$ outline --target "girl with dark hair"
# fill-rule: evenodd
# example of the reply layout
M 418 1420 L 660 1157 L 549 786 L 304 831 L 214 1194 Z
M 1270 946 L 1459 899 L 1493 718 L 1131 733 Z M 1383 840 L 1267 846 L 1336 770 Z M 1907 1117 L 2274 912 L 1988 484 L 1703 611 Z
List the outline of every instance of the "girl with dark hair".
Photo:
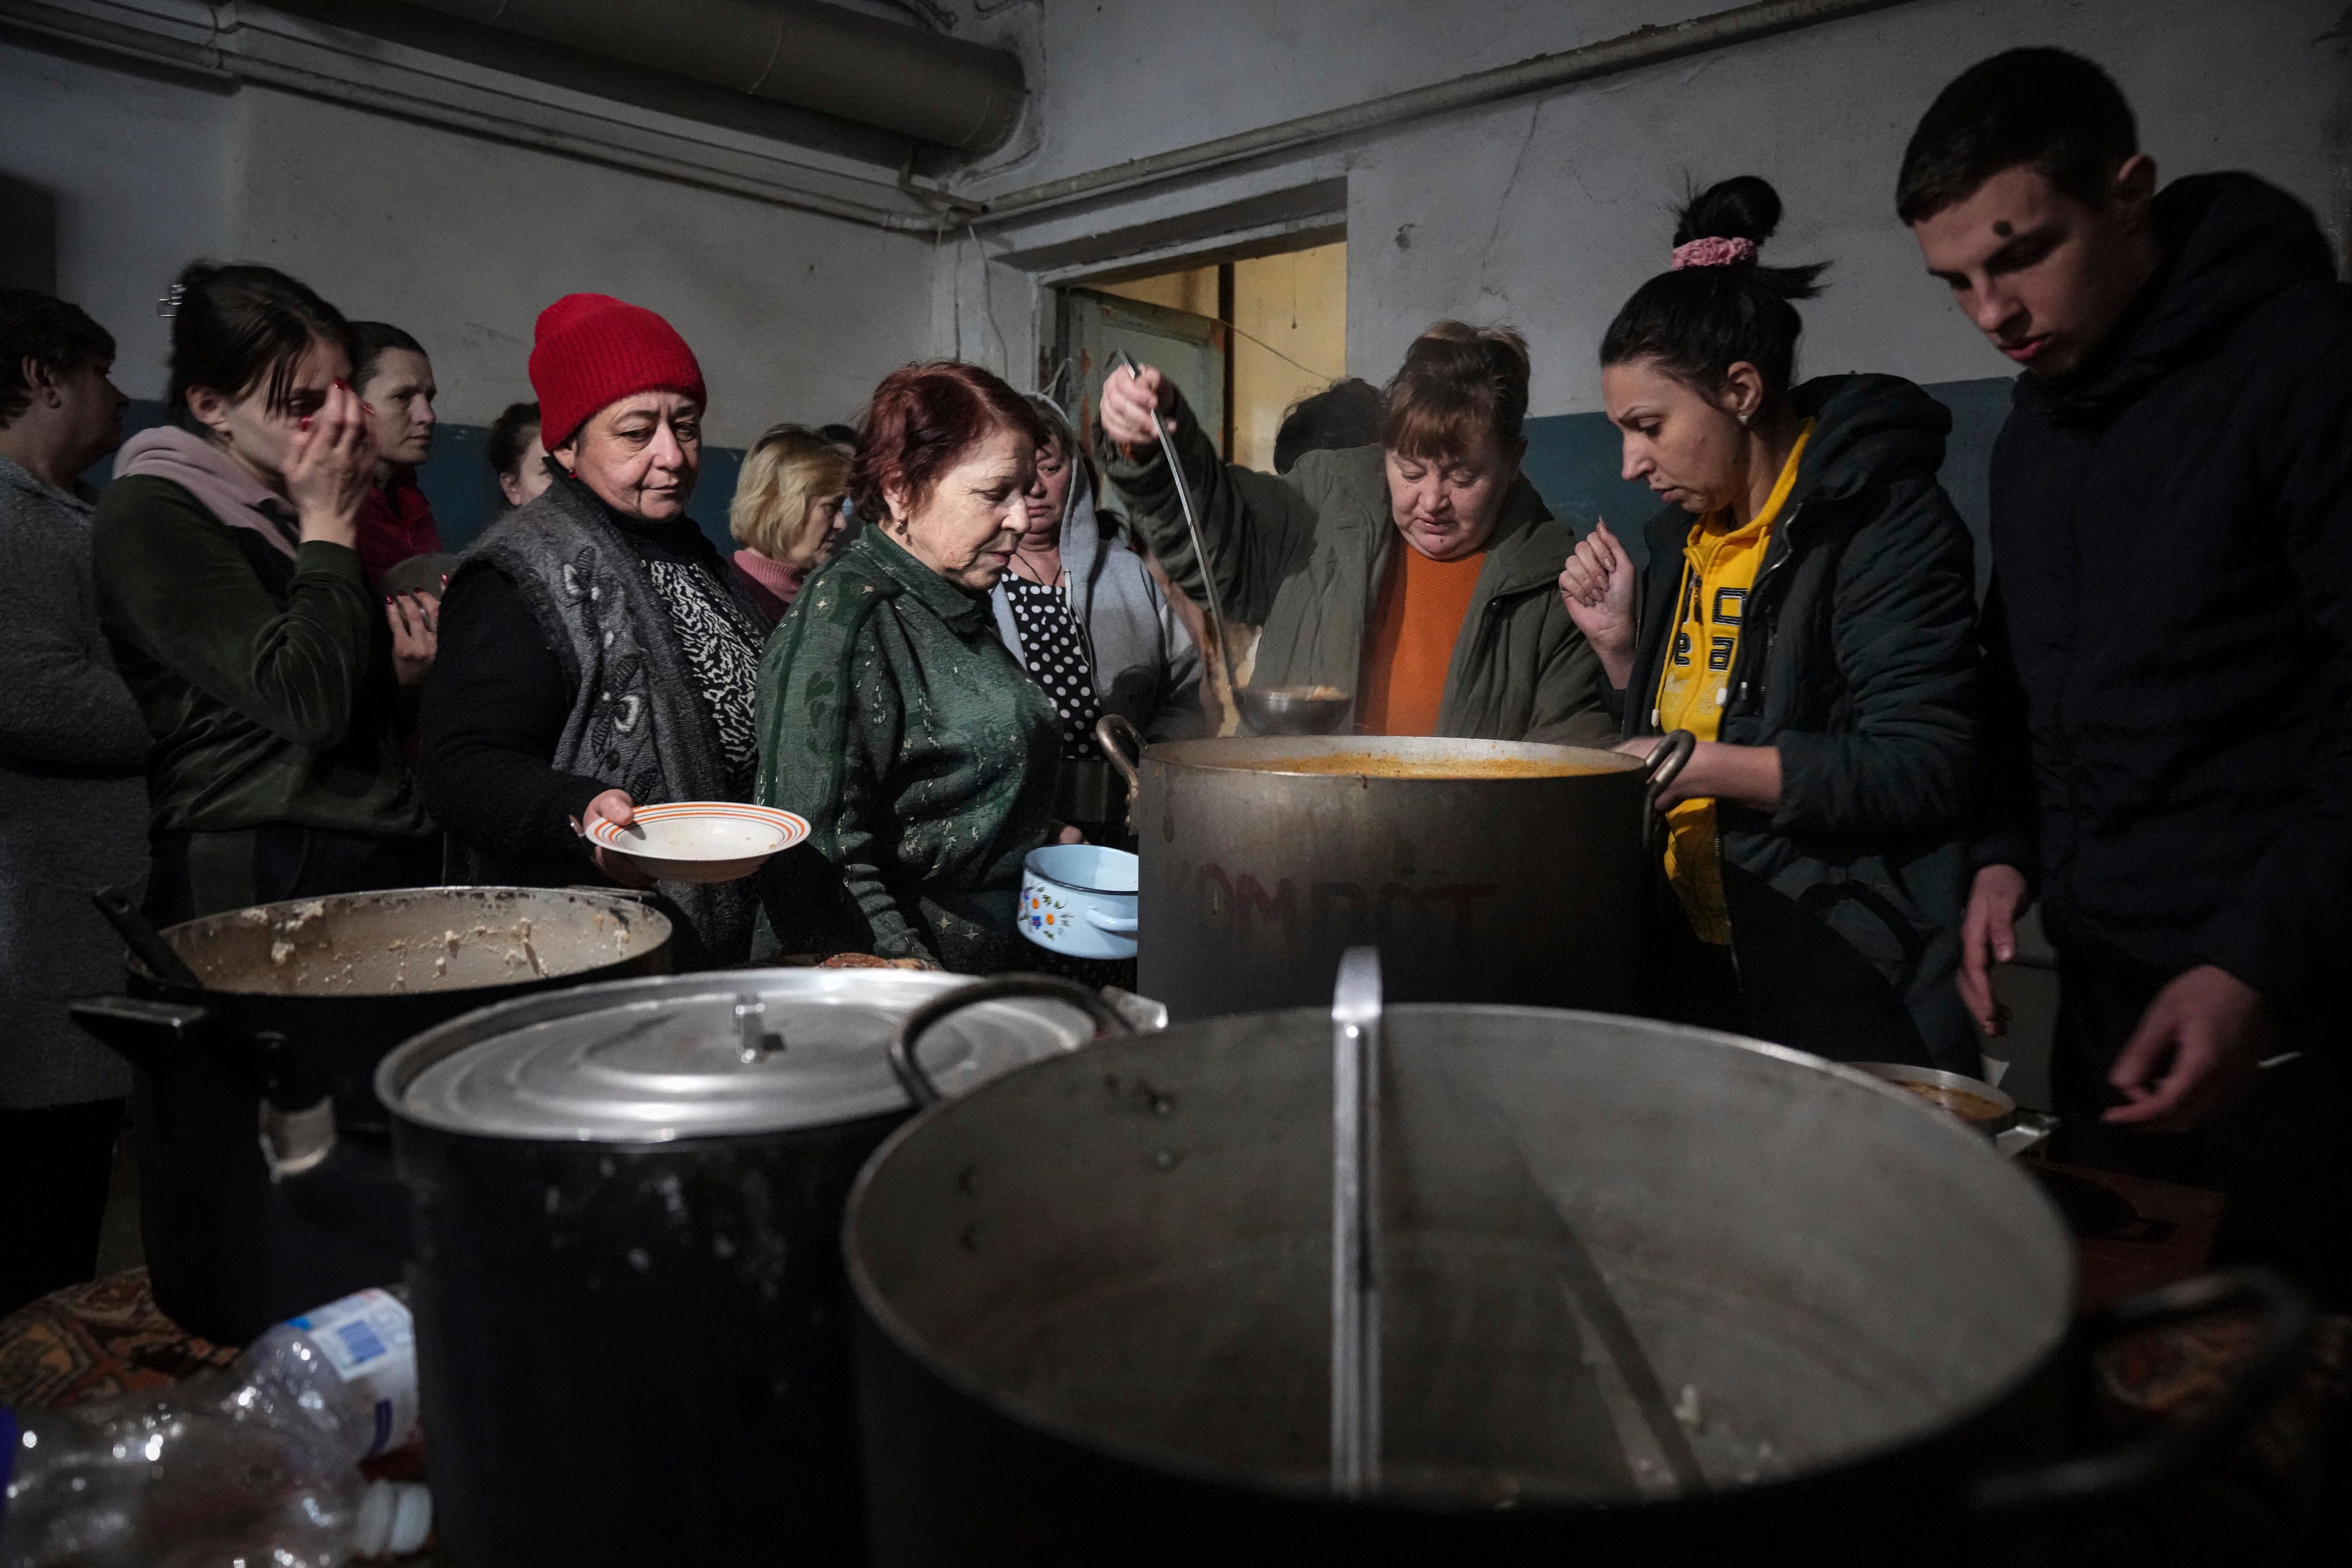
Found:
M 1615 733 L 1597 697 L 1594 657 L 1552 591 L 1559 562 L 1575 542 L 1520 472 L 1530 370 L 1526 346 L 1515 332 L 1441 321 L 1415 341 L 1383 395 L 1378 445 L 1304 454 L 1286 476 L 1268 476 L 1223 463 L 1173 384 L 1159 370 L 1114 371 L 1100 391 L 1100 455 L 1107 474 L 1130 505 L 1137 533 L 1182 593 L 1203 604 L 1208 596 L 1158 436 L 1163 421 L 1171 434 L 1217 574 L 1223 610 L 1234 622 L 1262 626 L 1252 679 L 1257 685 L 1330 685 L 1351 695 L 1357 732 L 1598 744 Z
M 1780 219 L 1780 198 L 1764 180 L 1745 176 L 1708 188 L 1685 207 L 1675 235 L 1674 267 L 1642 285 L 1608 329 L 1601 350 L 1605 406 L 1622 434 L 1624 478 L 1645 481 L 1668 505 L 1648 526 L 1647 569 L 1638 569 L 1604 522 L 1575 548 L 1559 577 L 1561 599 L 1600 658 L 1605 698 L 1628 737 L 1619 749 L 1645 756 L 1662 733 L 1688 728 L 1701 744 L 1665 797 L 1672 807 L 1663 867 L 1676 906 L 1658 921 L 1661 1010 L 1845 1060 L 1895 1060 L 1975 1073 L 1981 1064 L 1952 988 L 1962 892 L 1960 833 L 1975 727 L 1972 550 L 1965 528 L 1937 480 L 1950 415 L 1914 384 L 1887 375 L 1843 375 L 1791 384 L 1801 319 L 1792 301 L 1812 297 L 1822 267 L 1768 268 L 1757 256 Z
M 488 436 L 486 456 L 499 497 L 499 510 L 502 511 L 523 506 L 541 494 L 551 482 L 541 441 L 541 409 L 536 402 L 509 403 L 494 423 Z
M 394 723 L 402 703 L 392 632 L 357 551 L 357 520 L 377 459 L 367 415 L 350 383 L 356 345 L 344 318 L 304 285 L 268 267 L 193 265 L 180 276 L 172 330 L 170 403 L 179 422 L 127 442 L 93 523 L 92 551 L 100 613 L 119 664 L 156 740 L 149 763 L 154 868 L 147 904 L 159 922 L 287 898 L 426 883 L 437 879 L 439 848 L 402 760 Z
M 385 572 L 404 559 L 442 551 L 436 519 L 416 479 L 416 468 L 428 458 L 436 424 L 433 402 L 438 392 L 429 361 L 418 341 L 403 329 L 384 322 L 362 321 L 352 323 L 358 355 L 352 381 L 370 420 L 377 454 L 373 484 L 360 516 L 359 548 L 372 584 L 383 589 Z M 421 625 L 430 637 L 430 607 L 412 593 L 389 599 L 395 620 Z
M 603 295 L 572 294 L 540 313 L 529 365 L 552 461 L 543 493 L 501 516 L 467 552 L 443 598 L 439 657 L 423 699 L 420 773 L 427 799 L 481 881 L 558 885 L 603 878 L 643 888 L 653 884 L 581 835 L 598 818 L 627 827 L 639 803 L 748 799 L 757 759 L 751 702 L 764 623 L 730 585 L 724 563 L 687 510 L 700 469 L 706 386 L 695 354 L 671 324 L 652 310 Z M 736 964 L 749 957 L 758 904 L 750 884 L 662 883 L 658 892 L 686 967 Z
M 811 841 L 778 860 L 767 899 L 770 917 L 786 951 L 864 952 L 973 974 L 1006 968 L 1015 954 L 1014 910 L 1024 856 L 1048 840 L 1060 748 L 1055 706 L 1000 640 L 989 597 L 1022 540 L 1046 430 L 1029 402 L 997 377 L 972 365 L 945 362 L 909 366 L 884 380 L 862 420 L 849 490 L 868 528 L 803 586 L 768 646 L 760 677 L 761 803 L 794 810 L 811 821 Z

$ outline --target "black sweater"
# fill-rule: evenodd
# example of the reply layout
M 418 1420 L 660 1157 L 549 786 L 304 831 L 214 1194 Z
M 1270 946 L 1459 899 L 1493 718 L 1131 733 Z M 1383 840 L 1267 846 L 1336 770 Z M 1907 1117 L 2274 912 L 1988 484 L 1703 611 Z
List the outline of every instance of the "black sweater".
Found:
M 2329 247 L 2307 208 L 2251 175 L 2212 174 L 2179 180 L 2156 199 L 2165 264 L 2093 362 L 2056 383 L 2023 377 L 1992 459 L 1991 533 L 1996 580 L 1986 617 L 1995 817 L 1974 861 L 2017 865 L 2041 883 L 2053 931 L 2091 936 L 2168 971 L 2215 963 L 2292 1010 L 2315 1001 L 2352 948 L 2352 290 L 2336 282 Z
M 589 846 L 571 826 L 593 798 L 615 785 L 557 769 L 551 765 L 574 700 L 571 681 L 512 581 L 497 569 L 479 566 L 456 575 L 440 607 L 438 652 L 421 704 L 418 772 L 427 808 L 474 854 L 476 877 L 483 881 L 544 886 L 602 881 Z M 684 519 L 663 526 L 634 521 L 618 530 L 642 559 L 696 564 L 723 584 L 724 567 L 696 523 Z

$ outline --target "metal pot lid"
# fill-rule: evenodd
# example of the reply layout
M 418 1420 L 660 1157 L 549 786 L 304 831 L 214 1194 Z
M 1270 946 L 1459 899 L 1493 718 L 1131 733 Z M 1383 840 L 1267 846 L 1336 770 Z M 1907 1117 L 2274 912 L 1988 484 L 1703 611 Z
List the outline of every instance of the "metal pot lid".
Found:
M 971 977 L 890 970 L 770 969 L 621 981 L 523 998 L 482 1009 L 416 1037 L 384 1060 L 376 1077 L 379 1096 L 403 1118 L 455 1134 L 625 1144 L 799 1129 L 908 1111 L 911 1103 L 887 1065 L 887 1043 L 907 1012 Z M 921 1061 L 946 1094 L 958 1095 L 1015 1066 L 1090 1042 L 1095 1025 L 1076 1009 L 1056 1002 L 1022 999 L 980 1003 L 926 1032 L 919 1045 Z

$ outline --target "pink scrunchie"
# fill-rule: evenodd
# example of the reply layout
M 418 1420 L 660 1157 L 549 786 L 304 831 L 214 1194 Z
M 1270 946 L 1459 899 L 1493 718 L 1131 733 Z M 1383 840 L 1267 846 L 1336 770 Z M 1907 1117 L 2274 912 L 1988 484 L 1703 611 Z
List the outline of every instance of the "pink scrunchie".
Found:
M 1753 240 L 1743 237 L 1706 236 L 1676 246 L 1671 255 L 1674 269 L 1736 265 L 1755 262 L 1759 247 Z

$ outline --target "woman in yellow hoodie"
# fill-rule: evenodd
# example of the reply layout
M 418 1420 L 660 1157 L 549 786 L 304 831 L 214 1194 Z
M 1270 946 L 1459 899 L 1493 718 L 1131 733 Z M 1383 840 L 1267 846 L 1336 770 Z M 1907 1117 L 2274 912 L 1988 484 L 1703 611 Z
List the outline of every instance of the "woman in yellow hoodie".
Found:
M 1681 214 L 1672 269 L 1644 283 L 1616 318 L 1601 344 L 1604 402 L 1623 439 L 1625 478 L 1643 481 L 1668 504 L 1649 527 L 1643 569 L 1603 524 L 1580 542 L 1559 579 L 1568 611 L 1600 656 L 1604 700 L 1622 721 L 1625 750 L 1646 753 L 1660 733 L 1688 728 L 1702 744 L 1674 787 L 1664 870 L 1676 907 L 1657 924 L 1658 1010 L 1847 1060 L 1897 1060 L 1976 1073 L 1979 1053 L 1951 988 L 1964 884 L 1959 841 L 1975 734 L 1974 561 L 1968 532 L 1937 480 L 1949 413 L 1907 381 L 1853 374 L 1791 384 L 1801 320 L 1792 302 L 1813 295 L 1821 267 L 1766 268 L 1757 252 L 1777 225 L 1781 204 L 1769 184 L 1749 175 L 1711 187 Z

